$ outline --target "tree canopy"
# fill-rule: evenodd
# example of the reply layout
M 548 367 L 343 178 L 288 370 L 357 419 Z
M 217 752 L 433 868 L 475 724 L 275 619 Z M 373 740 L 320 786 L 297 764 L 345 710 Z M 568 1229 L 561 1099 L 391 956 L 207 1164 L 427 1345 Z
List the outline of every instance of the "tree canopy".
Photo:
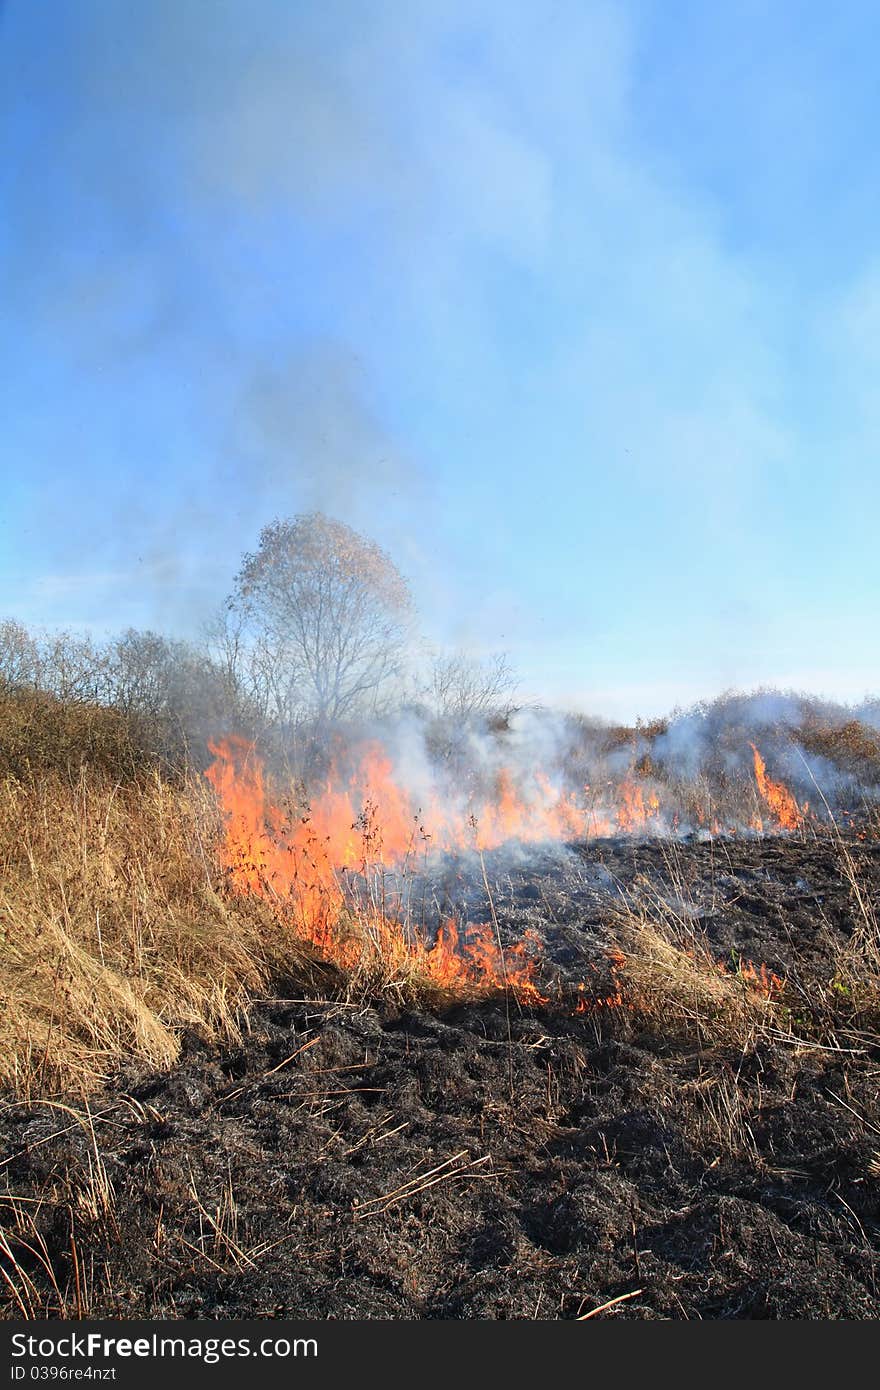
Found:
M 229 605 L 231 639 L 250 664 L 251 680 L 261 685 L 265 705 L 284 720 L 304 714 L 326 722 L 377 709 L 392 679 L 400 672 L 412 609 L 408 586 L 390 558 L 380 547 L 342 523 L 316 512 L 273 522 L 262 530 L 257 550 L 244 556 Z

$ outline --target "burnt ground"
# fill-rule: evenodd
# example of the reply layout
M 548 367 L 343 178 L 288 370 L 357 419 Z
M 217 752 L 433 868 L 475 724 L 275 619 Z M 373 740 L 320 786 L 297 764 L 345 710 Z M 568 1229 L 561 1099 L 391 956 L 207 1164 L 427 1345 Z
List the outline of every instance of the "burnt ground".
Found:
M 604 1317 L 681 1319 L 874 1318 L 880 1310 L 880 1038 L 843 1026 L 833 1046 L 767 1035 L 740 1046 L 668 1038 L 615 1010 L 574 1016 L 561 1006 L 529 1011 L 497 999 L 434 1012 L 279 998 L 257 1002 L 242 1046 L 224 1050 L 188 1034 L 180 1062 L 166 1074 L 130 1070 L 90 1103 L 92 1126 L 61 1108 L 8 1102 L 1 1107 L 3 1224 L 13 1230 L 12 1195 L 31 1221 L 30 1251 L 18 1242 L 0 1260 L 28 1272 L 35 1311 L 112 1317 L 382 1319 L 572 1319 L 617 1298 Z M 509 938 L 530 926 L 543 938 L 554 989 L 583 977 L 624 894 L 655 892 L 705 933 L 719 959 L 746 957 L 786 976 L 795 1000 L 829 984 L 836 954 L 854 922 L 851 895 L 829 839 L 593 843 L 566 856 L 487 863 L 495 909 Z M 486 917 L 486 897 L 451 865 L 436 897 Z M 880 882 L 880 844 L 854 846 L 875 903 Z M 7 1316 L 22 1312 L 4 1287 Z

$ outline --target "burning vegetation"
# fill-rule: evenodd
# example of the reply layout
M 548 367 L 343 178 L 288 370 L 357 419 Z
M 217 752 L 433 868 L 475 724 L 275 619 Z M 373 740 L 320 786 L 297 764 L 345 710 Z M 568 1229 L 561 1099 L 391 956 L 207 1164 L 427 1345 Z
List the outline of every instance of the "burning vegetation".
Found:
M 0 1270 L 11 1315 L 210 1316 L 316 1312 L 317 1316 L 576 1316 L 613 1307 L 615 1316 L 877 1316 L 877 1059 L 880 1054 L 880 714 L 769 692 L 732 696 L 632 728 L 515 704 L 507 663 L 443 657 L 419 680 L 403 681 L 410 596 L 386 555 L 339 524 L 308 517 L 266 528 L 206 649 L 132 632 L 101 647 L 82 639 L 34 637 L 14 622 L 0 625 L 0 1066 L 8 1098 L 0 1119 L 9 1155 L 0 1171 Z M 769 1249 L 789 1252 L 780 1293 L 768 1284 Z M 296 1242 L 279 1214 L 300 1211 Z
M 284 808 L 270 795 L 264 763 L 253 744 L 235 736 L 211 742 L 212 762 L 205 775 L 217 794 L 225 825 L 221 856 L 232 890 L 271 901 L 294 934 L 344 970 L 420 981 L 456 992 L 510 991 L 520 1003 L 547 1004 L 550 998 L 537 983 L 540 943 L 532 933 L 504 947 L 495 922 L 459 922 L 435 909 L 436 921 L 425 919 L 426 887 L 442 858 L 454 857 L 463 874 L 485 878 L 485 852 L 527 854 L 530 846 L 564 853 L 566 846 L 615 837 L 680 836 L 687 821 L 684 807 L 664 805 L 656 779 L 645 787 L 629 774 L 599 790 L 587 783 L 578 794 L 532 764 L 517 773 L 498 763 L 480 789 L 475 775 L 468 795 L 456 799 L 437 776 L 427 789 L 423 806 L 402 783 L 385 748 L 375 741 L 345 750 L 346 770 L 332 757 L 312 797 L 298 806 L 289 797 Z M 782 783 L 771 778 L 759 749 L 752 743 L 755 789 L 763 814 L 751 813 L 746 824 L 721 820 L 722 809 L 696 811 L 701 833 L 714 837 L 819 830 L 819 824 Z M 767 999 L 782 992 L 782 981 L 774 974 L 745 960 L 737 966 L 740 981 Z M 588 985 L 580 980 L 575 1008 L 581 1013 L 591 1006 Z M 618 1003 L 619 990 L 595 996 L 596 1008 Z M 618 948 L 611 948 L 612 976 L 625 961 Z M 413 915 L 414 902 L 422 906 L 421 920 Z
M 438 658 L 427 678 L 401 683 L 411 604 L 406 586 L 387 556 L 341 524 L 312 515 L 272 524 L 243 564 L 225 614 L 204 650 L 133 631 L 100 647 L 71 635 L 33 636 L 13 621 L 0 625 L 0 768 L 4 775 L 9 938 L 7 1076 L 26 1089 L 97 1083 L 118 1057 L 174 1058 L 182 1026 L 199 1023 L 214 1037 L 235 1037 L 251 994 L 281 977 L 336 971 L 322 986 L 355 997 L 449 1000 L 507 995 L 518 1007 L 551 1008 L 573 1016 L 629 1006 L 651 926 L 611 923 L 568 967 L 542 921 L 515 930 L 499 907 L 497 884 L 544 862 L 563 874 L 606 843 L 728 846 L 769 837 L 868 844 L 876 834 L 880 759 L 875 705 L 856 712 L 772 692 L 734 696 L 631 729 L 513 703 L 513 676 L 502 658 L 483 666 L 462 656 Z M 784 994 L 784 970 L 741 951 L 731 960 L 666 928 L 662 931 L 682 970 L 701 968 L 713 999 L 731 981 L 748 1001 L 777 1005 Z M 874 909 L 853 887 L 862 920 Z M 844 876 L 857 881 L 859 863 L 850 856 Z

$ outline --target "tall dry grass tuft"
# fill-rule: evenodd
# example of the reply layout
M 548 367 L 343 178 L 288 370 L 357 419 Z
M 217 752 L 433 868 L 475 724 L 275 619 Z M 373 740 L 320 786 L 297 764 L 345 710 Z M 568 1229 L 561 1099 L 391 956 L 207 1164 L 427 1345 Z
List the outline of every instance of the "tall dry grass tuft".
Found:
M 614 935 L 622 951 L 614 969 L 623 1006 L 622 1015 L 662 1037 L 684 1039 L 702 1044 L 717 1042 L 745 1047 L 751 1045 L 765 1027 L 779 1024 L 783 1015 L 777 997 L 782 983 L 771 976 L 757 974 L 750 966 L 732 962 L 729 968 L 715 959 L 703 933 L 698 927 L 693 910 L 670 863 L 671 882 L 679 882 L 679 892 L 673 900 L 664 897 L 647 881 L 642 881 L 618 906 Z
M 880 827 L 880 812 L 875 803 L 865 802 L 864 823 L 856 839 L 844 834 L 824 792 L 810 771 L 813 783 L 827 814 L 830 838 L 836 856 L 839 873 L 849 889 L 852 929 L 846 944 L 835 951 L 836 968 L 824 1001 L 833 1003 L 837 1011 L 849 1016 L 848 1023 L 858 1026 L 866 1024 L 876 1033 L 880 1023 L 880 913 L 864 853 L 867 842 L 876 840 Z
M 852 914 L 852 932 L 845 945 L 837 952 L 835 974 L 830 986 L 832 998 L 838 1013 L 844 1015 L 849 1026 L 869 1029 L 875 1038 L 880 1027 L 880 911 L 858 849 L 849 845 L 835 827 L 838 861 L 841 874 L 849 889 Z
M 45 774 L 24 780 L 8 777 L 0 783 L 0 1078 L 24 1096 L 60 1088 L 87 1092 L 123 1058 L 134 1055 L 162 1067 L 177 1056 L 181 1026 L 196 1026 L 217 1037 L 237 1034 L 248 992 L 265 984 L 274 970 L 291 967 L 297 951 L 276 920 L 256 902 L 228 900 L 217 866 L 218 813 L 212 791 L 198 779 L 167 782 L 155 769 L 119 783 L 99 770 L 81 768 L 76 775 Z

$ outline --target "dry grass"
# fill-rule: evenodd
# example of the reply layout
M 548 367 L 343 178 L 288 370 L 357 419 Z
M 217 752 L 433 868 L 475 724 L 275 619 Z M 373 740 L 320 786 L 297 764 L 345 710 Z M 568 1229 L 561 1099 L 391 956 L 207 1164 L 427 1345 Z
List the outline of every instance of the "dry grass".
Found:
M 70 1281 L 57 1266 L 59 1262 L 53 1256 L 39 1222 L 39 1205 L 21 1197 L 7 1195 L 0 1197 L 0 1282 L 5 1288 L 13 1316 L 28 1320 L 54 1316 L 74 1318 L 88 1316 L 90 1309 L 89 1298 L 84 1296 L 81 1275 L 75 1281 L 75 1291 L 70 1289 Z M 79 1276 L 75 1231 L 72 1223 L 72 1215 L 68 1212 L 71 1234 L 70 1255 Z
M 82 1318 L 91 1315 L 97 1275 L 94 1256 L 85 1256 L 78 1239 L 81 1231 L 86 1234 L 86 1244 L 98 1232 L 105 1241 L 119 1241 L 121 1234 L 116 1212 L 116 1193 L 99 1145 L 95 1126 L 107 1112 L 92 1113 L 86 1100 L 81 1110 L 61 1101 L 44 1100 L 33 1103 L 49 1107 L 59 1117 L 59 1126 L 44 1142 L 81 1128 L 87 1140 L 81 1158 L 55 1170 L 39 1197 L 17 1195 L 7 1188 L 0 1196 L 0 1274 L 11 1308 L 24 1319 L 44 1317 Z M 53 1231 L 41 1218 L 43 1208 L 64 1215 Z M 106 1259 L 102 1271 L 108 1289 L 113 1285 Z
M 875 1035 L 880 1027 L 880 915 L 857 849 L 850 846 L 834 827 L 835 831 L 840 871 L 850 890 L 852 909 L 853 929 L 849 939 L 840 951 L 832 987 L 836 1004 L 850 1015 L 849 1022 L 858 1027 L 868 1027 Z
M 245 1025 L 250 998 L 281 976 L 304 983 L 315 974 L 320 938 L 303 931 L 295 896 L 234 892 L 220 867 L 222 824 L 214 792 L 198 774 L 164 773 L 135 748 L 127 723 L 111 711 L 33 696 L 0 699 L 0 1081 L 25 1098 L 60 1091 L 85 1095 L 131 1057 L 162 1068 L 176 1060 L 182 1028 L 197 1027 L 213 1038 L 234 1038 Z M 619 908 L 616 933 L 622 957 L 613 967 L 626 1015 L 666 1035 L 706 1041 L 748 1041 L 765 1027 L 788 1028 L 787 1012 L 760 982 L 732 963 L 726 970 L 713 959 L 695 914 L 684 865 L 671 844 L 665 897 L 645 882 Z M 363 872 L 350 877 L 332 915 L 332 950 L 324 950 L 324 990 L 355 1001 L 383 997 L 430 1007 L 492 990 L 467 974 L 440 979 L 424 944 L 426 905 L 413 891 L 419 872 L 385 875 L 365 822 Z M 853 904 L 855 928 L 826 994 L 822 1028 L 846 1017 L 873 1028 L 879 1015 L 880 925 L 855 846 L 839 832 L 827 808 Z M 502 980 L 523 963 L 502 951 L 496 923 L 486 950 L 497 948 Z
M 0 777 L 13 776 L 23 779 L 53 771 L 63 775 L 74 775 L 84 765 L 124 780 L 136 777 L 155 762 L 156 750 L 161 741 L 156 723 L 145 716 L 136 718 L 94 702 L 82 701 L 62 701 L 47 693 L 36 691 L 11 691 L 0 685 Z
M 727 968 L 713 957 L 703 933 L 696 928 L 686 901 L 673 905 L 646 882 L 618 908 L 615 935 L 621 951 L 615 970 L 624 1015 L 663 1038 L 695 1041 L 701 1045 L 717 1042 L 750 1047 L 766 1026 L 780 1024 L 780 1012 L 770 982 L 742 968 Z
M 297 921 L 296 898 L 236 892 L 220 865 L 221 819 L 213 789 L 198 775 L 167 780 L 156 768 L 113 781 L 104 771 L 84 765 L 67 775 L 54 771 L 0 780 L 0 1081 L 25 1099 L 58 1092 L 87 1095 L 131 1057 L 161 1068 L 171 1065 L 178 1055 L 182 1028 L 195 1026 L 211 1038 L 232 1039 L 245 1027 L 250 999 L 279 978 L 305 987 L 319 978 L 324 989 L 349 999 L 384 997 L 440 1005 L 456 995 L 478 992 L 463 981 L 454 991 L 439 985 L 425 968 L 426 952 L 395 920 L 379 874 L 366 875 L 362 889 L 333 919 L 332 952 L 307 939 Z
M 337 968 L 298 930 L 294 899 L 235 893 L 220 866 L 221 821 L 214 792 L 200 776 L 168 780 L 155 768 L 119 781 L 84 765 L 73 776 L 54 772 L 0 780 L 0 1079 L 23 1099 L 60 1092 L 88 1095 L 126 1059 L 137 1058 L 157 1068 L 171 1066 L 178 1054 L 182 1029 L 193 1026 L 212 1038 L 235 1039 L 246 1024 L 250 999 L 279 978 L 305 987 L 319 976 L 325 990 L 359 1001 L 376 995 L 441 1004 L 452 996 L 425 975 L 423 958 L 388 915 L 372 879 L 334 923 Z
M 794 978 L 784 981 L 739 959 L 720 963 L 712 954 L 673 841 L 667 850 L 664 891 L 646 879 L 639 882 L 617 908 L 615 936 L 620 952 L 615 963 L 615 978 L 624 1016 L 662 1038 L 696 1041 L 698 1045 L 729 1044 L 746 1049 L 762 1038 L 837 1051 L 851 1043 L 875 1043 L 880 1026 L 880 917 L 862 842 L 842 833 L 821 791 L 828 818 L 825 834 L 835 851 L 840 874 L 849 889 L 851 929 L 847 937 L 828 925 L 827 942 L 831 959 L 827 974 L 805 981 Z
M 177 1056 L 181 1025 L 198 1026 L 214 1037 L 236 1035 L 249 991 L 264 985 L 274 970 L 292 962 L 297 952 L 269 913 L 253 902 L 229 900 L 216 866 L 217 812 L 211 790 L 197 780 L 171 785 L 155 771 L 121 783 L 83 767 L 73 780 L 52 774 L 24 781 L 8 778 L 0 784 L 0 1079 L 25 1096 L 60 1088 L 82 1093 L 90 1090 L 125 1057 L 136 1056 L 152 1064 L 166 1066 Z
M 875 1035 L 880 1025 L 880 917 L 868 867 L 863 858 L 863 844 L 877 837 L 880 813 L 875 803 L 866 807 L 865 820 L 857 841 L 845 835 L 823 791 L 813 777 L 814 786 L 828 816 L 828 833 L 836 855 L 839 873 L 849 889 L 852 921 L 852 930 L 848 940 L 836 950 L 837 964 L 823 1001 L 826 1014 L 830 1004 L 833 1011 L 849 1016 L 846 1021 L 859 1027 L 867 1025 Z

